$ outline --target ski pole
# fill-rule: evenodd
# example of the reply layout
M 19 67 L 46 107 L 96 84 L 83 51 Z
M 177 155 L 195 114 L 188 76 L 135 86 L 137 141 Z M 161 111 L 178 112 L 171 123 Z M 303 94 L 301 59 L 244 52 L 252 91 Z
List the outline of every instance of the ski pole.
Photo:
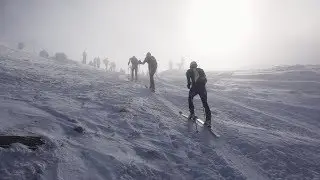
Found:
M 196 120 L 195 119 L 194 124 L 195 122 L 196 132 L 199 132 L 197 127 L 198 127 Z
M 130 80 L 130 66 L 128 64 L 128 80 Z
M 204 107 L 203 108 L 204 120 L 206 120 L 206 115 Z

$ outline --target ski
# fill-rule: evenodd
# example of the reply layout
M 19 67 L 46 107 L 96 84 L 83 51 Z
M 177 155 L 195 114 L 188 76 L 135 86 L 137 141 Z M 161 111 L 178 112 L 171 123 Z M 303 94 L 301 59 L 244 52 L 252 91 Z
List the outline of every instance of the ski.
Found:
M 196 117 L 192 120 L 194 120 L 194 123 L 196 123 L 200 126 L 208 130 L 210 131 L 208 132 L 211 132 L 215 137 L 219 138 L 221 136 L 211 128 L 209 128 L 205 126 L 204 125 L 204 121 L 200 119 L 197 117 Z M 179 114 L 183 117 L 189 120 L 188 116 L 184 114 L 180 111 L 179 110 Z

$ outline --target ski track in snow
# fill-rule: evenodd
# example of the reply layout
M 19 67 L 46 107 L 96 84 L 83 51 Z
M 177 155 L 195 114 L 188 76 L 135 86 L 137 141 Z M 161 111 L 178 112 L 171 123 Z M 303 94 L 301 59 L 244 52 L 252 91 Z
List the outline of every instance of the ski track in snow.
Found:
M 254 75 L 246 74 L 208 74 L 208 99 L 213 115 L 212 126 L 221 136 L 218 140 L 198 127 L 198 133 L 194 125 L 179 116 L 180 109 L 187 114 L 187 94 L 184 72 L 175 72 L 168 76 L 162 75 L 156 78 L 156 93 L 152 93 L 144 86 L 148 86 L 148 78 L 142 77 L 138 84 L 128 81 L 127 76 L 116 73 L 109 73 L 84 65 L 73 62 L 57 62 L 53 60 L 41 58 L 26 52 L 18 51 L 1 45 L 0 50 L 0 124 L 0 134 L 42 135 L 47 143 L 34 152 L 18 143 L 7 149 L 0 148 L 0 174 L 2 179 L 158 179 L 320 179 L 320 128 L 319 124 L 320 116 L 320 84 L 314 73 L 305 73 L 299 76 L 293 72 L 287 72 Z M 203 114 L 200 99 L 195 97 L 196 112 L 200 118 Z M 84 127 L 84 134 L 77 133 L 72 129 L 78 126 Z M 295 83 L 287 77 L 299 77 Z M 305 74 L 305 79 L 301 78 Z

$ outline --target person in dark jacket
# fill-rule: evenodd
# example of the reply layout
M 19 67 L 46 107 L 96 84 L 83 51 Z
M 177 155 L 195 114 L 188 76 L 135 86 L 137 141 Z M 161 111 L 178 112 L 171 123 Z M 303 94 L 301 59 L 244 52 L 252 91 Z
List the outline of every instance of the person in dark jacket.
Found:
M 110 65 L 109 71 L 113 72 L 114 71 L 115 71 L 116 66 L 115 62 L 111 62 Z
M 101 57 L 97 57 L 96 62 L 97 68 L 100 68 L 100 63 L 101 65 L 100 58 Z
M 105 58 L 103 61 L 105 65 L 105 70 L 108 71 L 108 66 L 109 62 L 108 58 Z
M 140 64 L 143 64 L 148 63 L 148 67 L 150 80 L 150 85 L 149 89 L 150 88 L 152 92 L 155 92 L 154 73 L 155 75 L 157 68 L 157 62 L 154 56 L 152 56 L 150 52 L 148 52 L 144 61 L 143 62 L 139 61 Z
M 93 66 L 96 67 L 97 67 L 97 58 L 96 56 L 93 60 Z
M 211 111 L 207 102 L 207 95 L 206 86 L 205 86 L 207 82 L 206 76 L 202 68 L 197 68 L 197 64 L 194 60 L 190 65 L 190 69 L 188 69 L 186 73 L 187 81 L 187 88 L 190 89 L 188 99 L 190 115 L 189 114 L 189 119 L 191 119 L 195 117 L 193 99 L 196 95 L 199 95 L 201 99 L 203 106 L 205 110 L 206 119 L 204 125 L 210 128 L 211 128 Z
M 139 63 L 138 59 L 134 56 L 130 58 L 128 64 L 129 65 L 131 61 L 131 81 L 132 81 L 134 80 L 134 76 L 135 76 L 135 81 L 139 80 L 138 79 L 137 75 L 138 73 L 138 67 Z
M 82 62 L 84 64 L 86 64 L 87 54 L 85 50 L 82 54 L 83 57 Z

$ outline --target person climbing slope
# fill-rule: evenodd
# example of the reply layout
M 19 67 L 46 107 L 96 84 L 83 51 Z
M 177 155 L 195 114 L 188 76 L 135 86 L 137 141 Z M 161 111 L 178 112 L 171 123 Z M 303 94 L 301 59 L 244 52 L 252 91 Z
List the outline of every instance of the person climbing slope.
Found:
M 100 68 L 101 60 L 100 62 L 100 57 L 97 57 L 96 62 L 97 68 Z
M 135 76 L 135 81 L 139 80 L 138 79 L 137 74 L 138 76 L 138 67 L 139 63 L 138 59 L 134 56 L 130 58 L 128 64 L 129 65 L 131 61 L 131 81 L 132 81 L 134 80 L 134 76 Z
M 103 61 L 105 65 L 105 70 L 108 71 L 108 68 L 109 62 L 108 58 L 105 58 Z
M 82 62 L 84 64 L 86 64 L 87 54 L 85 50 L 82 54 L 83 57 Z
M 148 67 L 150 80 L 150 85 L 149 89 L 150 88 L 152 92 L 155 92 L 155 86 L 154 79 L 154 75 L 157 69 L 157 61 L 154 56 L 152 56 L 150 52 L 148 52 L 144 61 L 143 62 L 139 61 L 140 64 L 143 64 L 148 63 Z
M 211 128 L 211 111 L 207 102 L 207 94 L 206 87 L 207 79 L 203 69 L 197 67 L 197 63 L 193 60 L 190 64 L 190 69 L 188 69 L 186 73 L 187 81 L 187 87 L 189 90 L 189 94 L 188 99 L 190 115 L 189 114 L 189 119 L 191 119 L 195 118 L 194 108 L 193 99 L 196 95 L 199 95 L 201 99 L 203 106 L 205 110 L 206 119 L 204 125 L 210 128 Z

